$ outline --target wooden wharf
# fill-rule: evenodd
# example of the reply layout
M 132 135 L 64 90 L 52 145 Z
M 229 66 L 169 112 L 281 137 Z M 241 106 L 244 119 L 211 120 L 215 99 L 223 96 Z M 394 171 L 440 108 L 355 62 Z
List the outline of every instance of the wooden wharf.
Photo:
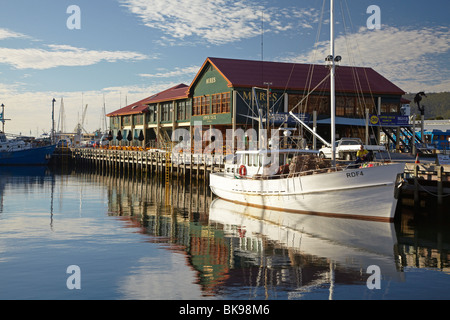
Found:
M 94 170 L 99 173 L 115 174 L 132 176 L 133 175 L 158 175 L 165 178 L 167 182 L 174 176 L 180 176 L 189 177 L 189 180 L 196 179 L 198 183 L 201 179 L 206 184 L 209 179 L 209 173 L 222 171 L 224 166 L 225 155 L 191 154 L 182 153 L 172 154 L 172 152 L 159 149 L 142 150 L 137 148 L 121 149 L 85 148 L 71 148 L 69 153 L 70 161 L 77 167 L 89 170 Z
M 436 198 L 438 205 L 442 205 L 445 199 L 450 197 L 450 165 L 441 165 L 429 163 L 406 163 L 404 177 L 405 183 L 402 187 L 402 195 L 406 196 L 408 195 L 412 195 L 416 206 L 419 202 L 424 195 L 429 195 Z

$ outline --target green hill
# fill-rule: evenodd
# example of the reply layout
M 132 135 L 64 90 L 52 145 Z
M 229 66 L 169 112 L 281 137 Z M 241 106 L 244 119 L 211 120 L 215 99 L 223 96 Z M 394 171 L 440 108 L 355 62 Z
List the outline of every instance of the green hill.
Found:
M 425 106 L 425 119 L 450 119 L 450 92 L 432 93 L 426 93 L 425 91 L 426 97 L 422 97 L 421 106 Z M 406 99 L 411 100 L 410 104 L 411 106 L 411 113 L 415 113 L 416 115 L 420 115 L 420 112 L 414 100 L 416 93 L 410 93 L 403 96 Z

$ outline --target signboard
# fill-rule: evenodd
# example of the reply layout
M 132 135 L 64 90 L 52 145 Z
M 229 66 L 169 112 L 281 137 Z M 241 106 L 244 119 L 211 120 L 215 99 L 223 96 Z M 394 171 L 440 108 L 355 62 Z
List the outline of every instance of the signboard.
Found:
M 280 124 L 284 123 L 291 124 L 295 124 L 296 120 L 292 117 L 291 117 L 289 113 L 281 112 L 277 113 L 274 113 L 269 116 L 269 121 L 274 124 Z M 296 116 L 301 120 L 306 123 L 308 123 L 310 118 L 309 114 L 305 113 L 299 113 L 297 114 L 293 114 Z
M 407 116 L 391 115 L 370 115 L 369 120 L 369 124 L 373 126 L 400 126 L 409 125 L 409 117 Z

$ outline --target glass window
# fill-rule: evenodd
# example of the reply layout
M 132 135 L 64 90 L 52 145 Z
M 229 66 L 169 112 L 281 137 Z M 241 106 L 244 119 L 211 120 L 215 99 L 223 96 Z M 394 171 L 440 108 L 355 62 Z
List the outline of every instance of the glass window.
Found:
M 221 111 L 219 112 L 224 113 L 229 113 L 230 111 L 230 93 L 228 92 L 226 93 L 222 93 L 221 96 L 221 103 L 220 101 Z

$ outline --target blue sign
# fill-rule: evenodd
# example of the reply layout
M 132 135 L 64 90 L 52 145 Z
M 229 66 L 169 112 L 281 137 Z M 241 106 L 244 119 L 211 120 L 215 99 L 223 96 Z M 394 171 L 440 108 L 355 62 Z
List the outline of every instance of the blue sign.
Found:
M 409 125 L 409 117 L 407 116 L 393 115 L 370 115 L 369 120 L 369 124 L 373 126 L 400 126 Z

